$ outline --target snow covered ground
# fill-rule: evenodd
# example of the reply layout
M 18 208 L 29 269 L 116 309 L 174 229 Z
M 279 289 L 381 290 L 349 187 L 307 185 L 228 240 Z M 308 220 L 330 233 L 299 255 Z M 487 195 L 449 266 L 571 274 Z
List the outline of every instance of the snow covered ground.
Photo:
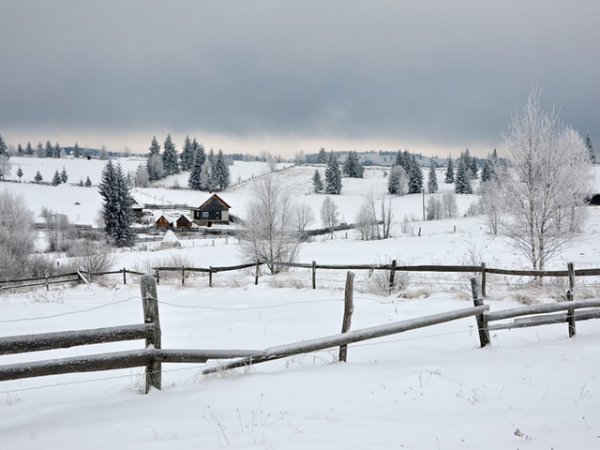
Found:
M 212 376 L 200 375 L 203 365 L 163 365 L 163 390 L 142 395 L 143 369 L 136 369 L 25 379 L 0 383 L 0 447 L 10 449 L 54 448 L 58 449 L 143 448 L 155 449 L 220 448 L 259 449 L 349 449 L 394 448 L 421 449 L 591 449 L 600 447 L 600 364 L 600 321 L 578 322 L 576 338 L 568 339 L 566 324 L 493 332 L 491 347 L 479 349 L 474 317 L 349 346 L 348 363 L 336 363 L 337 350 L 321 351 Z M 297 270 L 276 276 L 263 275 L 257 287 L 253 285 L 253 272 L 216 273 L 212 289 L 203 275 L 190 278 L 182 288 L 177 278 L 160 280 L 159 293 L 163 348 L 255 349 L 338 333 L 342 322 L 344 272 L 318 270 L 316 290 L 310 289 L 310 271 Z M 490 236 L 478 217 L 421 222 L 422 196 L 394 197 L 393 240 L 359 241 L 355 232 L 339 232 L 332 241 L 320 237 L 302 247 L 299 261 L 326 263 L 384 263 L 395 257 L 400 264 L 461 264 L 485 261 L 489 267 L 520 268 L 527 264 L 504 238 Z M 0 336 L 141 323 L 143 317 L 138 284 L 122 285 L 117 276 L 95 284 L 0 295 Z M 401 296 L 376 295 L 373 283 L 378 274 L 357 273 L 353 329 L 453 310 L 470 306 L 467 275 L 409 274 L 407 291 Z M 193 266 L 238 264 L 242 259 L 235 238 L 181 240 L 182 249 L 159 249 L 156 243 L 141 244 L 135 251 L 118 251 L 114 268 L 146 269 L 175 257 Z M 22 193 L 26 204 L 37 213 L 42 205 L 67 214 L 75 222 L 91 224 L 100 204 L 96 188 L 38 186 L 24 183 L 3 183 L 0 188 Z M 487 302 L 493 311 L 519 306 L 522 302 L 551 301 L 566 290 L 563 281 L 550 281 L 543 289 L 524 288 L 514 279 L 490 276 Z M 568 260 L 578 268 L 599 267 L 600 208 L 589 208 L 590 218 L 580 239 L 550 262 L 550 267 L 564 269 Z M 335 198 L 345 221 L 352 222 L 366 194 L 380 195 L 387 185 L 381 169 L 369 169 L 364 180 L 344 179 L 343 195 Z M 143 348 L 140 341 L 0 357 L 0 364 L 111 351 Z M 294 168 L 278 173 L 298 198 L 314 207 L 316 227 L 323 197 L 309 193 L 313 168 Z M 195 203 L 193 191 L 152 188 L 138 193 L 173 203 Z M 236 214 L 243 214 L 253 183 L 245 183 L 222 194 Z M 600 298 L 597 279 L 577 280 L 577 298 Z M 459 210 L 462 216 L 476 196 L 459 196 Z M 87 202 L 80 212 L 74 203 L 80 199 Z M 442 183 L 441 171 L 437 176 L 443 191 L 452 188 Z M 249 169 L 246 180 L 262 172 Z

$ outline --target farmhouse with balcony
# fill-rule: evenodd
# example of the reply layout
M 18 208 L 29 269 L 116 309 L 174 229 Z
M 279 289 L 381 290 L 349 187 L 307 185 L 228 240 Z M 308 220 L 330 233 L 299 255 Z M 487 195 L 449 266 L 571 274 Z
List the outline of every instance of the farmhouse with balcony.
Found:
M 198 207 L 196 208 L 190 208 L 193 222 L 201 226 L 207 226 L 209 227 L 216 224 L 223 224 L 228 225 L 230 221 L 229 209 L 232 207 L 223 200 L 218 195 L 214 194 Z

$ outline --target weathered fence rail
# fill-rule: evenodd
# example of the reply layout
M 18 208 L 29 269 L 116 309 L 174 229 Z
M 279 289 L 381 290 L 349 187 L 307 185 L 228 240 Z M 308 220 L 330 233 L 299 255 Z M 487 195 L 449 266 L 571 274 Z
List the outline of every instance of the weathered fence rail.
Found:
M 575 336 L 575 321 L 600 318 L 600 300 L 573 300 L 575 272 L 570 264 L 569 269 L 570 285 L 568 301 L 553 304 L 533 305 L 493 312 L 489 312 L 489 305 L 485 305 L 478 280 L 472 277 L 471 282 L 474 306 L 447 312 L 350 331 L 353 308 L 353 272 L 347 273 L 342 330 L 340 334 L 275 346 L 262 350 L 242 350 L 162 349 L 156 280 L 150 275 L 144 275 L 140 281 L 144 318 L 144 324 L 82 330 L 4 337 L 0 338 L 0 355 L 66 348 L 75 346 L 141 339 L 145 339 L 145 349 L 72 357 L 5 365 L 0 366 L 0 381 L 60 374 L 109 370 L 136 367 L 145 367 L 146 393 L 153 387 L 161 389 L 162 363 L 202 363 L 216 359 L 234 359 L 224 364 L 204 369 L 202 373 L 207 374 L 262 363 L 295 355 L 339 347 L 339 361 L 346 361 L 348 345 L 359 342 L 427 327 L 475 316 L 481 348 L 490 345 L 490 331 L 567 322 L 569 336 Z M 515 318 L 514 321 L 490 326 L 490 322 Z M 558 311 L 568 311 L 561 314 L 551 314 Z M 251 267 L 259 263 L 245 266 Z

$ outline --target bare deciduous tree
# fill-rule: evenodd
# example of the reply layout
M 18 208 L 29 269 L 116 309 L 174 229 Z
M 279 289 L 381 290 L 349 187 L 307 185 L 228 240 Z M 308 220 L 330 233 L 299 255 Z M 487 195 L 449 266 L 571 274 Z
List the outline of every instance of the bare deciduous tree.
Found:
M 294 207 L 291 196 L 282 183 L 276 182 L 270 173 L 257 181 L 254 185 L 253 197 L 249 204 L 247 213 L 243 219 L 238 235 L 242 252 L 246 260 L 254 261 L 259 260 L 266 263 L 271 273 L 275 274 L 282 270 L 282 266 L 277 266 L 276 262 L 293 262 L 297 256 L 300 244 L 300 240 L 297 227 L 294 221 Z
M 312 207 L 308 203 L 303 203 L 295 206 L 295 216 L 298 233 L 301 241 L 306 241 L 308 237 L 307 232 L 307 228 L 314 223 L 314 215 Z
M 0 279 L 21 278 L 27 273 L 29 256 L 33 250 L 34 244 L 33 215 L 30 211 L 23 207 L 24 202 L 22 198 L 5 191 L 0 192 Z
M 505 137 L 510 165 L 496 168 L 498 183 L 497 195 L 503 219 L 499 228 L 528 259 L 533 269 L 543 270 L 548 259 L 572 238 L 576 220 L 580 217 L 579 209 L 583 204 L 590 178 L 590 165 L 583 140 L 573 129 L 562 125 L 556 112 L 548 113 L 541 110 L 539 92 L 533 92 L 521 112 L 513 117 L 508 133 Z
M 339 211 L 337 206 L 330 197 L 331 196 L 326 196 L 323 202 L 321 209 L 321 219 L 324 226 L 328 231 L 328 236 L 333 239 L 333 233 L 336 227 L 339 222 Z

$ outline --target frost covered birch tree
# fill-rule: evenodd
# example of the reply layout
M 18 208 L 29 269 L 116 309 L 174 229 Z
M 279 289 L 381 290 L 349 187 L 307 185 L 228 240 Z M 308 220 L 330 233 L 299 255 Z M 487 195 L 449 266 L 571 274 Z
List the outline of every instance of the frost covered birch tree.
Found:
M 500 212 L 503 219 L 498 230 L 511 239 L 514 244 L 527 258 L 533 269 L 543 270 L 549 258 L 569 242 L 582 219 L 581 211 L 590 178 L 590 166 L 587 152 L 582 138 L 572 128 L 562 125 L 556 112 L 547 113 L 541 110 L 539 93 L 534 91 L 521 111 L 512 118 L 508 133 L 505 137 L 509 163 L 506 167 L 499 165 L 495 169 L 498 182 L 496 192 Z
M 284 268 L 276 262 L 292 262 L 296 259 L 300 245 L 300 235 L 294 219 L 295 210 L 290 193 L 283 183 L 275 181 L 270 173 L 255 183 L 253 195 L 245 216 L 242 221 L 238 235 L 242 254 L 247 260 L 254 261 L 258 260 L 265 263 L 272 274 L 280 272 Z

